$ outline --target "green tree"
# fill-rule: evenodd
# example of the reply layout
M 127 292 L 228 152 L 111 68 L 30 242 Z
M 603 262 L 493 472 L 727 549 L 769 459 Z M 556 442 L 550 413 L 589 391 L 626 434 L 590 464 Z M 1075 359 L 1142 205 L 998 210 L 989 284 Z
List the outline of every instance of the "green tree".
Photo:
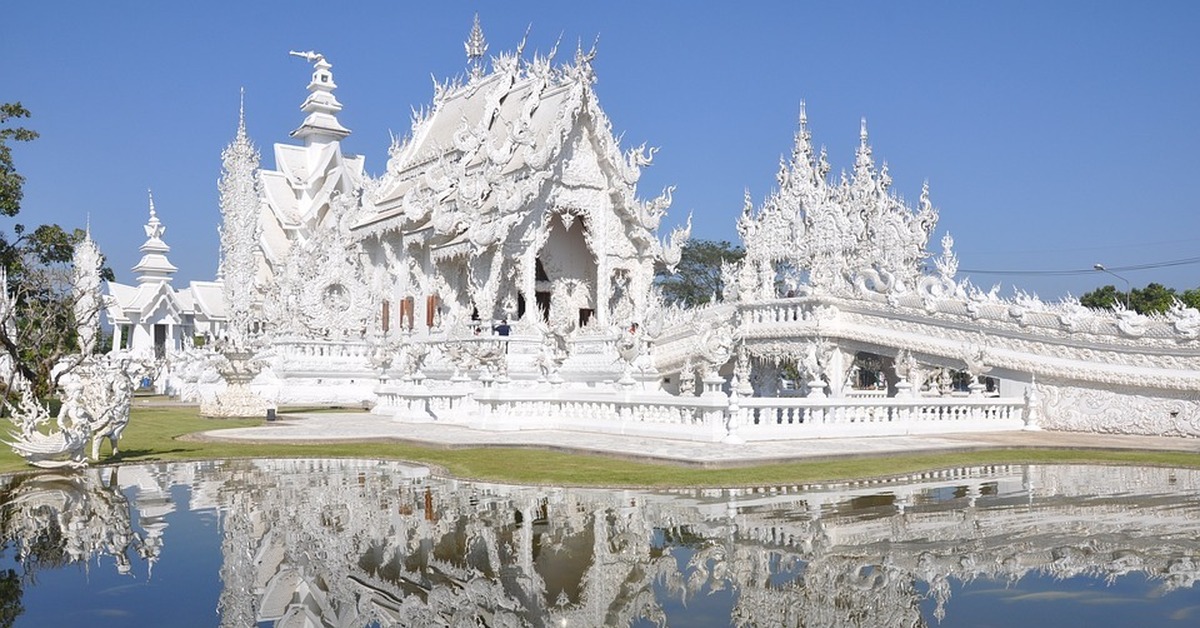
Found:
M 1185 306 L 1200 309 L 1200 288 L 1187 290 L 1180 294 L 1173 288 L 1169 288 L 1159 283 L 1151 282 L 1143 288 L 1133 288 L 1128 293 L 1119 291 L 1112 285 L 1107 285 L 1084 294 L 1080 299 L 1081 304 L 1087 307 L 1098 309 L 1114 309 L 1118 303 L 1124 305 L 1128 303 L 1129 308 L 1141 314 L 1163 313 L 1169 310 L 1178 298 Z
M 1186 290 L 1179 296 L 1184 305 L 1191 308 L 1200 309 L 1200 288 L 1196 288 L 1192 289 Z
M 71 272 L 71 262 L 75 245 L 86 236 L 82 229 L 68 230 L 54 224 L 40 225 L 30 230 L 20 223 L 12 225 L 12 232 L 0 231 L 0 263 L 7 275 L 8 289 L 0 315 L 0 350 L 9 356 L 16 371 L 33 384 L 38 394 L 44 395 L 52 391 L 51 369 L 62 356 L 76 349 Z M 20 213 L 24 179 L 16 170 L 9 141 L 30 141 L 39 137 L 35 131 L 20 127 L 4 127 L 17 119 L 29 117 L 29 112 L 19 103 L 2 103 L 0 107 L 0 214 L 11 218 Z M 101 271 L 106 279 L 113 279 L 111 268 Z
M 1145 288 L 1139 289 L 1135 288 L 1130 291 L 1130 304 L 1133 309 L 1141 314 L 1162 313 L 1170 309 L 1176 298 L 1175 290 L 1158 283 L 1149 283 Z
M 1125 293 L 1118 291 L 1115 286 L 1110 284 L 1083 294 L 1080 298 L 1081 304 L 1087 307 L 1095 309 L 1115 309 L 1117 303 L 1125 304 L 1126 300 Z
M 29 117 L 31 113 L 18 102 L 13 103 L 0 103 L 0 214 L 11 217 L 19 213 L 21 200 L 23 196 L 22 189 L 24 178 L 17 173 L 12 158 L 11 148 L 8 144 L 9 140 L 18 141 L 31 141 L 39 136 L 36 132 L 22 127 L 3 128 L 10 123 L 10 120 Z
M 697 240 L 690 240 L 682 247 L 681 260 L 674 274 L 667 273 L 665 269 L 660 269 L 656 275 L 656 282 L 668 302 L 694 306 L 709 302 L 715 295 L 720 296 L 722 291 L 721 272 L 722 264 L 740 261 L 745 253 L 741 246 L 734 245 L 727 241 Z

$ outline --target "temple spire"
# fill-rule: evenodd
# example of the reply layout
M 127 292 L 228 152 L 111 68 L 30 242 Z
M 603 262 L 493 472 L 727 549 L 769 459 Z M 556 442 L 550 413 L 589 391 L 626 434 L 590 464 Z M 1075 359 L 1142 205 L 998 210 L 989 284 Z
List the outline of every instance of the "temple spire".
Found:
M 316 143 L 327 143 L 340 140 L 352 133 L 338 121 L 336 115 L 343 107 L 332 91 L 336 89 L 331 70 L 332 66 L 322 54 L 311 51 L 301 52 L 289 51 L 290 55 L 305 59 L 314 65 L 312 78 L 308 87 L 309 94 L 301 106 L 301 110 L 308 114 L 300 127 L 291 132 L 291 136 L 305 140 L 306 146 Z
M 148 188 L 149 220 L 145 227 L 146 237 L 160 238 L 165 232 L 165 228 L 161 223 L 157 217 L 153 197 L 152 190 Z
M 256 282 L 259 260 L 259 245 L 261 234 L 259 215 L 263 194 L 259 177 L 260 154 L 247 136 L 243 115 L 239 114 L 239 124 L 236 137 L 222 152 L 222 173 L 218 185 L 222 222 L 218 230 L 220 243 L 219 272 L 226 308 L 229 341 L 240 347 L 246 339 L 252 316 L 252 308 L 260 299 Z
M 246 137 L 246 131 L 244 109 L 244 97 L 245 91 L 244 86 L 240 88 L 239 101 L 239 118 L 237 132 L 237 137 Z
M 860 122 L 860 145 L 856 153 L 855 175 L 856 179 L 869 180 L 873 181 L 875 168 L 868 136 L 867 121 L 864 116 Z
M 166 229 L 157 216 L 153 198 L 152 191 L 148 190 L 149 210 L 149 221 L 143 226 L 147 238 L 140 248 L 143 256 L 139 262 L 132 270 L 137 276 L 138 284 L 157 282 L 169 283 L 177 268 L 168 261 L 166 254 L 170 251 L 170 247 L 162 239 Z
M 478 13 L 475 13 L 473 25 L 468 38 L 464 45 L 465 50 L 468 62 L 471 66 L 471 73 L 473 78 L 481 77 L 483 73 L 482 66 L 482 59 L 488 48 L 481 26 Z

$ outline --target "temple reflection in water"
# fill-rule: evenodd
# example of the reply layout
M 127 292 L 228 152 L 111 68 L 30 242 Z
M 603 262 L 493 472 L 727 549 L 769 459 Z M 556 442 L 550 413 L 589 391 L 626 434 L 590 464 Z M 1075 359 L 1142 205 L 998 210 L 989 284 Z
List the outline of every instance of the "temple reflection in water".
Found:
M 690 607 L 727 611 L 730 624 L 753 626 L 916 626 L 939 622 L 954 614 L 953 586 L 985 579 L 1006 587 L 1033 575 L 1058 580 L 1083 576 L 1111 585 L 1129 574 L 1150 580 L 1159 594 L 1194 586 L 1200 555 L 1200 472 L 1193 470 L 1079 466 L 1008 466 L 967 468 L 878 481 L 745 489 L 617 490 L 524 487 L 431 478 L 426 468 L 372 461 L 274 460 L 158 465 L 2 478 L 3 538 L 19 564 L 54 556 L 54 565 L 113 561 L 119 574 L 144 564 L 147 577 L 167 546 L 192 542 L 186 537 L 173 538 L 167 519 L 184 511 L 217 513 L 222 557 L 219 596 L 212 601 L 224 626 L 486 625 L 491 626 L 672 625 Z M 187 504 L 177 504 L 172 495 L 188 495 Z

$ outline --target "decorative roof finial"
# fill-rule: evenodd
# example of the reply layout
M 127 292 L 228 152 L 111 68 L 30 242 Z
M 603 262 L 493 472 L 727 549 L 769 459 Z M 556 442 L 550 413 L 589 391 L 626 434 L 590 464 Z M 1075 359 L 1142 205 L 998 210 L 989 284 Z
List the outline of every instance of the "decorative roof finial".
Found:
M 306 146 L 315 143 L 326 143 L 342 139 L 350 134 L 350 130 L 346 128 L 337 120 L 336 115 L 342 108 L 333 92 L 336 87 L 331 70 L 332 66 L 321 53 L 310 51 L 301 52 L 289 51 L 289 55 L 304 59 L 313 64 L 313 74 L 308 88 L 309 94 L 300 109 L 308 114 L 301 126 L 292 132 L 290 136 L 304 139 Z
M 528 36 L 530 33 L 532 28 L 532 24 L 529 24 L 518 45 L 516 53 L 516 57 L 519 62 L 523 56 L 523 53 L 527 43 Z
M 474 22 L 467 41 L 463 43 L 467 57 L 468 63 L 472 65 L 472 75 L 477 77 L 482 75 L 482 67 L 481 60 L 486 53 L 488 48 L 481 26 L 478 13 L 474 15 Z
M 172 274 L 176 272 L 176 267 L 170 263 L 166 256 L 171 248 L 161 239 L 167 229 L 157 217 L 155 209 L 152 191 L 148 188 L 149 212 L 149 219 L 143 228 L 147 239 L 142 245 L 139 250 L 143 253 L 143 257 L 133 269 L 139 284 L 162 281 L 168 283 Z
M 806 102 L 802 99 L 800 103 L 799 123 L 802 129 L 806 127 L 808 120 L 806 110 Z
M 865 117 L 862 117 L 860 124 L 860 139 L 863 144 L 866 144 L 868 140 L 867 121 Z

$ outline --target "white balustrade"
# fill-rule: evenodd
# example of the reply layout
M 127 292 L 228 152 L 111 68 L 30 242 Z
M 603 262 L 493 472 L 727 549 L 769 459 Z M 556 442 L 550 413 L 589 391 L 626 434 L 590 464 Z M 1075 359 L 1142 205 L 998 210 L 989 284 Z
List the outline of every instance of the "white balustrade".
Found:
M 748 398 L 740 400 L 738 432 L 743 438 L 752 439 L 886 435 L 1022 429 L 1023 425 L 1025 402 L 1021 399 L 985 398 L 869 398 Z
M 708 441 L 722 440 L 731 432 L 746 440 L 765 440 L 1012 430 L 1023 429 L 1025 402 L 1021 399 L 979 398 L 741 398 L 736 405 L 723 395 L 710 398 L 670 395 L 660 392 L 633 392 L 541 387 L 509 389 L 483 388 L 471 385 L 434 389 L 409 384 L 381 387 L 376 412 L 404 421 L 436 420 L 486 429 L 560 429 Z

